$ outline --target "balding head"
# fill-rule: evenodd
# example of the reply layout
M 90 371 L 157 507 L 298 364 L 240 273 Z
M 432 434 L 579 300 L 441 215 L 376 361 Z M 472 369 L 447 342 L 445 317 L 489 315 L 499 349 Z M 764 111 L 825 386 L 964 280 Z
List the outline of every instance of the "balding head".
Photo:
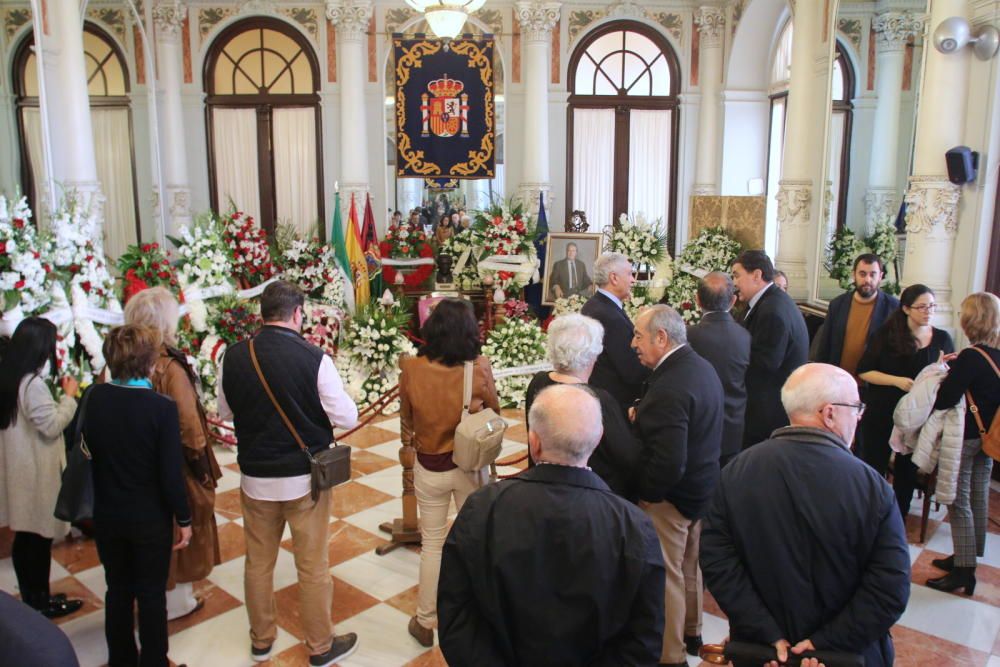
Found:
M 838 367 L 828 364 L 810 363 L 800 367 L 791 374 L 781 390 L 781 400 L 792 425 L 818 428 L 838 435 L 848 446 L 852 442 L 860 415 L 860 403 L 856 381 L 850 374 Z
M 700 309 L 704 312 L 728 312 L 735 303 L 735 287 L 730 276 L 723 272 L 716 271 L 707 274 L 699 281 L 696 296 Z
M 529 449 L 534 460 L 579 467 L 585 466 L 591 454 L 598 444 L 603 434 L 602 412 L 600 402 L 591 390 L 584 385 L 558 384 L 545 389 L 537 395 L 531 407 L 528 418 L 530 424 L 529 439 Z

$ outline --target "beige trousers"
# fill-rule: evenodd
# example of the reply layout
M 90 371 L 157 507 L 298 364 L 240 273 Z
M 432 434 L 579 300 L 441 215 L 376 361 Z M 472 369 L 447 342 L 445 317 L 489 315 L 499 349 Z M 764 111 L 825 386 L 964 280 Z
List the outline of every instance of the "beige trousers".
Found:
M 331 491 L 325 489 L 314 504 L 309 494 L 291 501 L 264 501 L 251 498 L 241 491 L 246 552 L 244 585 L 251 640 L 254 647 L 263 648 L 272 644 L 277 637 L 276 608 L 273 587 L 273 574 L 285 524 L 289 524 L 293 542 L 293 550 L 299 585 L 299 609 L 307 648 L 312 656 L 329 651 L 333 637 L 331 614 L 333 590 L 328 553 Z
M 421 546 L 417 616 L 418 621 L 424 628 L 433 629 L 437 627 L 437 592 L 443 546 L 448 532 L 448 511 L 453 497 L 459 511 L 468 496 L 486 483 L 488 475 L 485 469 L 469 474 L 457 468 L 443 472 L 428 471 L 417 461 L 414 466 L 414 484 L 418 505 L 421 535 Z
M 687 661 L 683 636 L 696 636 L 701 634 L 703 595 L 702 576 L 698 561 L 701 523 L 684 517 L 672 503 L 664 501 L 657 503 L 639 503 L 641 507 L 652 520 L 659 539 L 666 570 L 665 585 L 665 619 L 662 650 L 660 663 L 678 663 Z

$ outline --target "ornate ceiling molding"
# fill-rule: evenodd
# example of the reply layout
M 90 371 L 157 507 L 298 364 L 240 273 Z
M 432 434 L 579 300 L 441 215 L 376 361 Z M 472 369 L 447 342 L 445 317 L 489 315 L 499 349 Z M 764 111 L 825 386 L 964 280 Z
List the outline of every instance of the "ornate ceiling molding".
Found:
M 913 12 L 891 12 L 878 13 L 874 18 L 872 25 L 873 29 L 877 34 L 877 48 L 878 52 L 895 51 L 903 51 L 909 39 L 922 32 L 924 28 L 924 17 Z

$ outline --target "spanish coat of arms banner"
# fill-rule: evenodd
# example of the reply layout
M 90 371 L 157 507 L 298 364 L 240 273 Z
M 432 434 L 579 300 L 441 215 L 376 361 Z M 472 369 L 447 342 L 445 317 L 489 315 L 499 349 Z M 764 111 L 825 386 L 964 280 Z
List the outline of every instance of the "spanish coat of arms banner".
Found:
M 493 178 L 495 166 L 495 119 L 493 59 L 494 41 L 489 37 L 481 39 L 459 39 L 446 42 L 430 39 L 405 39 L 394 37 L 396 93 L 397 176 L 406 178 L 471 179 Z

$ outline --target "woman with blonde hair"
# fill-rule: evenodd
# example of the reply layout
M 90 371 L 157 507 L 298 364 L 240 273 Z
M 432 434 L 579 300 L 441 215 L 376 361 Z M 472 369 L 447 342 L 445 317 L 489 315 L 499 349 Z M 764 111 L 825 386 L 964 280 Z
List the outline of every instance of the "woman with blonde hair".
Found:
M 125 309 L 125 323 L 150 327 L 159 331 L 163 339 L 151 378 L 154 390 L 173 399 L 177 405 L 184 462 L 183 473 L 188 502 L 192 515 L 193 538 L 189 548 L 175 552 L 171 561 L 167 597 L 167 612 L 170 620 L 188 615 L 198 610 L 204 603 L 193 595 L 193 583 L 206 578 L 221 560 L 218 535 L 214 511 L 215 491 L 221 472 L 209 442 L 206 418 L 196 390 L 197 377 L 181 351 L 176 348 L 179 313 L 178 303 L 172 294 L 162 286 L 141 291 L 130 299 Z
M 982 441 L 973 404 L 984 427 L 988 432 L 1000 404 L 1000 313 L 1000 299 L 992 293 L 980 292 L 967 296 L 961 304 L 960 325 L 970 343 L 949 365 L 949 373 L 940 386 L 934 408 L 947 409 L 955 406 L 964 394 L 967 400 L 964 440 L 959 470 L 955 501 L 949 508 L 954 554 L 946 558 L 932 560 L 934 566 L 948 573 L 944 576 L 928 580 L 927 585 L 938 590 L 951 591 L 962 588 L 966 595 L 973 595 L 976 583 L 975 573 L 978 557 L 984 556 L 989 504 L 990 480 L 993 461 L 982 449 Z

